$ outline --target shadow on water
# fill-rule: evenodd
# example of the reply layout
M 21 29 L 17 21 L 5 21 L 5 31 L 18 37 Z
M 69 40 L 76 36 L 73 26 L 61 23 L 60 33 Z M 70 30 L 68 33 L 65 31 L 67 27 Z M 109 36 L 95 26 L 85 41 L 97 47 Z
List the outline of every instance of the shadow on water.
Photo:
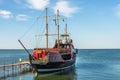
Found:
M 69 71 L 61 71 L 63 72 L 59 71 L 61 72 L 57 72 L 46 74 L 42 74 L 38 73 L 38 75 L 36 72 L 36 77 L 35 75 L 34 80 L 76 80 L 76 77 L 75 68 Z

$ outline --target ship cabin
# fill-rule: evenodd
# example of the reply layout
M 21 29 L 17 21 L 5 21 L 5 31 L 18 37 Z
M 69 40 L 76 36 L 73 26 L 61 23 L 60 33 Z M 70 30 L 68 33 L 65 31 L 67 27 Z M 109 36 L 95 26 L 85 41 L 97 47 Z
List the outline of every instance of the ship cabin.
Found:
M 73 47 L 74 49 L 74 46 L 72 44 L 72 39 L 69 39 L 69 35 L 68 34 L 64 34 L 60 36 L 63 38 L 59 40 L 59 43 L 57 39 L 55 42 L 55 44 L 53 48 L 35 48 L 33 54 L 34 58 L 37 59 L 41 58 L 45 58 L 45 56 L 48 55 L 46 54 L 50 52 L 55 53 L 60 53 L 65 61 L 66 60 L 67 60 L 71 58 L 71 51 Z

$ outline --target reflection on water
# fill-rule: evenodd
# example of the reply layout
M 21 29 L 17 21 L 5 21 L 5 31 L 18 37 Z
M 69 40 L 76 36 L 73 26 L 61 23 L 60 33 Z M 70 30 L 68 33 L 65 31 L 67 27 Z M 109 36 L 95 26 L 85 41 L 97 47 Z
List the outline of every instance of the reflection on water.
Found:
M 59 72 L 55 73 L 57 72 L 54 73 L 46 74 L 37 74 L 35 78 L 33 79 L 36 80 L 76 80 L 75 77 L 76 79 L 75 69 L 74 70 L 67 72 L 64 73 L 62 72 L 63 73 Z

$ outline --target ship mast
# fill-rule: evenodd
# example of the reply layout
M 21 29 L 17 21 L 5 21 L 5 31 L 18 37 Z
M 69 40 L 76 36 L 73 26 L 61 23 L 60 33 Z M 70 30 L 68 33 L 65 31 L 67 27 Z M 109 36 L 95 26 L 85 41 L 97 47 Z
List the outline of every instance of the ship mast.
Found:
M 58 49 L 60 45 L 59 36 L 59 21 L 60 17 L 59 14 L 59 10 L 57 10 L 57 22 L 58 26 L 57 24 L 58 28 Z
M 48 50 L 48 16 L 47 7 L 46 10 L 46 47 Z
M 46 7 L 46 48 L 48 49 L 48 36 L 50 36 L 48 33 L 48 12 L 47 11 L 48 11 Z M 60 41 L 59 34 L 60 36 L 59 27 L 59 22 L 60 18 L 59 14 L 59 10 L 57 10 L 57 22 L 58 32 L 57 36 L 58 34 L 58 47 L 57 45 L 58 49 L 60 45 Z M 54 34 L 53 33 L 53 35 L 54 35 Z M 55 35 L 56 35 L 56 34 L 55 33 Z
M 67 23 L 65 26 L 65 33 L 67 36 Z M 66 35 L 66 39 L 67 41 L 67 37 Z

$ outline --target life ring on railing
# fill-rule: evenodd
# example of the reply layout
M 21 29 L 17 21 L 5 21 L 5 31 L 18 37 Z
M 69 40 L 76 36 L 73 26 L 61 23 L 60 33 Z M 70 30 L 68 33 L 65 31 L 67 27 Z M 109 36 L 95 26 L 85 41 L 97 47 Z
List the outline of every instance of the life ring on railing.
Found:
M 46 54 L 46 51 L 44 50 L 34 50 L 33 55 L 33 57 L 36 59 L 38 59 L 43 58 L 41 59 L 45 58 Z
M 44 58 L 46 54 L 46 51 L 44 50 L 42 50 L 42 58 Z
M 36 59 L 40 59 L 39 58 L 37 54 L 37 53 L 36 49 L 33 53 L 33 57 Z

